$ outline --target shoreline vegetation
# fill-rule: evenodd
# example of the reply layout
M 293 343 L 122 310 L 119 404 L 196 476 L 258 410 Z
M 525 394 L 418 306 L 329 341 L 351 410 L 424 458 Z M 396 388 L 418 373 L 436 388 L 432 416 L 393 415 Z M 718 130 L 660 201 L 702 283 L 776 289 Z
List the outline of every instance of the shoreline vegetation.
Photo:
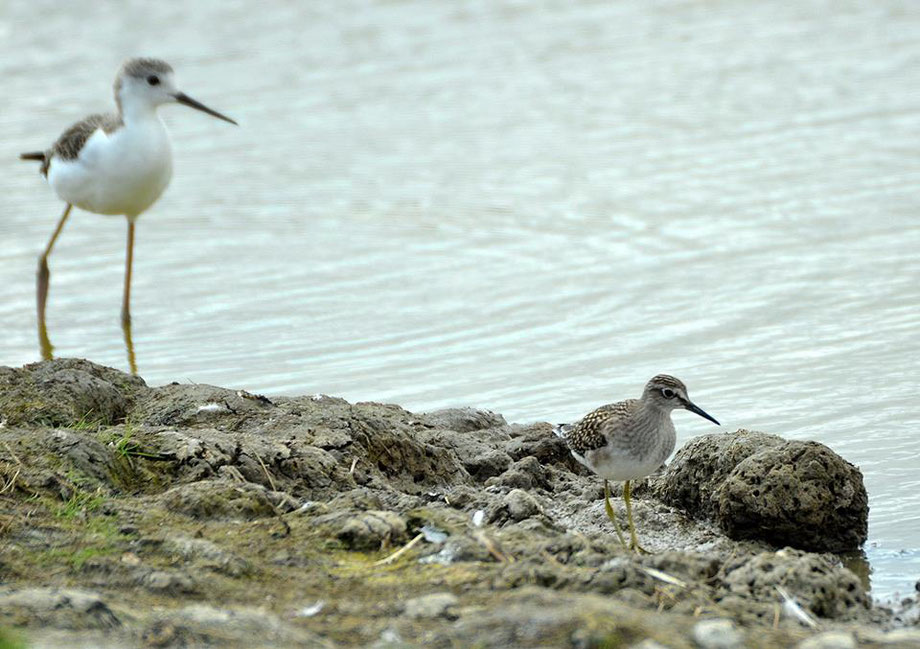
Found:
M 60 359 L 14 368 L 0 367 L 0 649 L 27 647 L 293 647 L 458 648 L 541 647 L 670 649 L 920 647 L 917 598 L 882 606 L 867 594 L 867 578 L 845 567 L 841 553 L 856 551 L 866 540 L 868 501 L 860 470 L 823 445 L 748 431 L 699 436 L 686 444 L 661 473 L 639 482 L 633 492 L 636 521 L 650 555 L 629 554 L 619 545 L 603 509 L 603 482 L 578 464 L 546 423 L 510 425 L 499 414 L 466 408 L 414 414 L 392 404 L 351 403 L 327 395 L 273 398 L 196 383 L 148 387 L 143 380 L 84 360 Z

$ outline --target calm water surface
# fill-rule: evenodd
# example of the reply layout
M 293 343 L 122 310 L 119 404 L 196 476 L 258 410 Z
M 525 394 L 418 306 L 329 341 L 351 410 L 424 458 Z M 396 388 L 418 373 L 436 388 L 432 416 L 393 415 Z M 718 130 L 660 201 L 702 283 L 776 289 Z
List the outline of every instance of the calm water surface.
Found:
M 145 3 L 9 2 L 0 13 L 0 127 L 4 144 L 0 171 L 0 363 L 17 365 L 38 360 L 34 307 L 34 263 L 62 207 L 32 167 L 16 161 L 16 153 L 46 146 L 75 118 L 110 107 L 111 80 L 122 58 L 140 53 L 169 59 L 185 92 L 241 121 L 240 129 L 177 106 L 162 111 L 174 137 L 175 177 L 166 195 L 138 222 L 133 311 L 138 364 L 149 384 L 192 380 L 271 393 L 331 393 L 353 400 L 389 400 L 417 410 L 464 404 L 493 409 L 516 421 L 573 419 L 602 403 L 637 395 L 650 375 L 667 370 L 685 379 L 695 400 L 732 430 L 742 426 L 825 443 L 862 468 L 871 498 L 869 558 L 876 597 L 910 592 L 920 573 L 920 402 L 917 397 L 920 306 L 920 6 L 913 2 L 501 2 L 482 2 Z M 127 368 L 118 321 L 125 228 L 123 220 L 76 213 L 53 255 L 49 326 L 58 353 Z M 715 428 L 688 413 L 676 413 L 680 442 Z

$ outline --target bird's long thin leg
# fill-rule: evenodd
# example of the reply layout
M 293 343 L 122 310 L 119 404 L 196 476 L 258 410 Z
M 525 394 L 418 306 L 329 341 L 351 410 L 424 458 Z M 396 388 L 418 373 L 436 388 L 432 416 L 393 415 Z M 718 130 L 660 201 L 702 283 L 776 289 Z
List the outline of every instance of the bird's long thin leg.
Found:
M 130 295 L 133 260 L 134 234 L 134 222 L 129 219 L 128 224 L 126 248 L 126 261 L 124 283 L 123 300 L 121 316 L 121 321 L 123 326 L 130 326 L 131 321 L 130 310 Z
M 630 481 L 626 481 L 624 487 L 624 499 L 626 506 L 630 538 L 629 548 L 639 554 L 649 554 L 649 552 L 639 544 L 632 513 L 631 498 L 631 485 Z
M 124 283 L 123 300 L 121 315 L 121 323 L 124 336 L 130 370 L 133 376 L 137 374 L 137 368 L 131 329 L 130 302 L 130 296 L 133 260 L 134 232 L 135 225 L 133 220 L 129 218 L 128 223 L 126 250 L 126 262 Z
M 621 545 L 625 548 L 627 547 L 624 537 L 619 527 L 615 512 L 610 502 L 610 493 L 608 480 L 605 479 L 604 483 L 605 501 L 605 510 L 614 527 L 617 536 Z
M 53 356 L 53 347 L 47 332 L 45 317 L 45 313 L 50 277 L 50 273 L 47 261 L 55 243 L 63 228 L 69 216 L 72 206 L 68 202 L 47 245 L 39 260 L 37 275 L 36 293 L 37 301 L 38 331 L 41 356 L 43 360 L 51 360 Z

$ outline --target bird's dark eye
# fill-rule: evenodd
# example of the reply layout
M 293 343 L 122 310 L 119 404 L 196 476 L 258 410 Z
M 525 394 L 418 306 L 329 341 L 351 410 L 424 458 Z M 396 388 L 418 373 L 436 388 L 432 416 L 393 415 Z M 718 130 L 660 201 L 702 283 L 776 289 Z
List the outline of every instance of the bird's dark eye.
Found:
M 150 86 L 154 86 L 159 85 L 160 81 L 159 77 L 155 75 L 152 75 L 147 77 L 147 82 Z
M 672 390 L 668 388 L 662 388 L 661 391 L 662 396 L 667 399 L 671 399 L 675 397 L 676 393 Z

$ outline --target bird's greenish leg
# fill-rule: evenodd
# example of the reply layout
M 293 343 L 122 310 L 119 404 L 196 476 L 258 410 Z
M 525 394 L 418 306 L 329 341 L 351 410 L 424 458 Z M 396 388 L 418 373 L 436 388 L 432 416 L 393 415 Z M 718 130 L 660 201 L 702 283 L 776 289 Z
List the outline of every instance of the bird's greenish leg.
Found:
M 39 260 L 37 275 L 36 295 L 37 300 L 38 331 L 40 346 L 40 352 L 43 360 L 51 360 L 53 356 L 53 347 L 47 332 L 45 314 L 48 290 L 50 282 L 50 272 L 47 262 L 57 238 L 60 234 L 69 216 L 72 206 L 68 203 L 44 251 Z
M 624 499 L 626 506 L 630 538 L 629 549 L 634 551 L 638 554 L 649 554 L 651 553 L 639 544 L 632 513 L 631 498 L 631 481 L 626 481 L 624 485 Z
M 608 517 L 611 521 L 614 527 L 617 536 L 621 545 L 625 548 L 627 547 L 624 537 L 619 527 L 615 512 L 610 502 L 609 482 L 605 479 L 604 483 L 605 501 L 605 509 Z

